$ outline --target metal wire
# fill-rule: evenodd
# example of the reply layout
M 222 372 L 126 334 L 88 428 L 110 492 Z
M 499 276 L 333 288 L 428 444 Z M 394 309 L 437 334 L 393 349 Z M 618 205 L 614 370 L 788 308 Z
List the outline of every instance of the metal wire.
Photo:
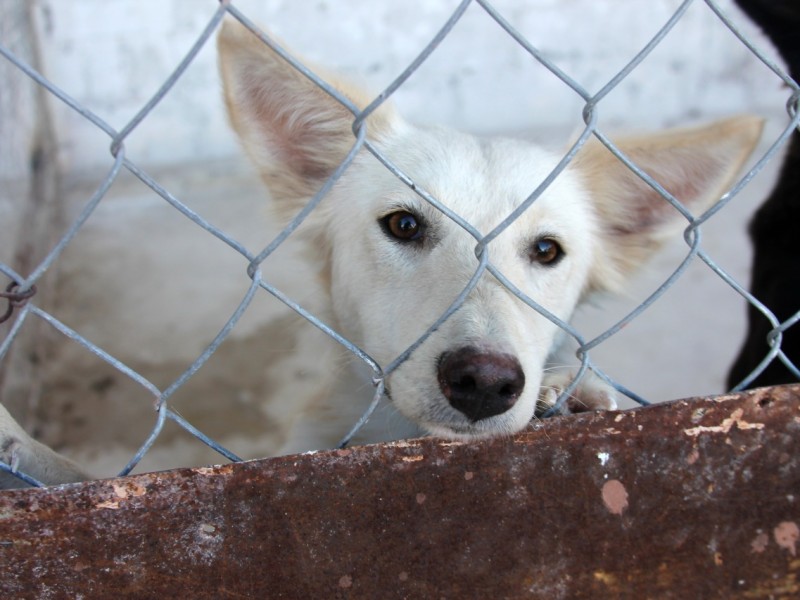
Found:
M 721 211 L 776 155 L 800 124 L 798 84 L 749 40 L 713 0 L 704 0 L 705 7 L 791 90 L 786 110 L 792 120 L 757 163 L 704 214 L 696 216 L 621 151 L 598 126 L 598 111 L 604 98 L 642 64 L 647 55 L 665 39 L 692 4 L 692 0 L 682 2 L 655 34 L 625 66 L 593 94 L 511 25 L 504 15 L 486 0 L 462 0 L 419 54 L 397 77 L 362 110 L 333 86 L 289 54 L 229 1 L 206 4 L 210 17 L 196 41 L 152 97 L 147 100 L 133 118 L 118 131 L 0 43 L 0 55 L 78 115 L 109 137 L 110 168 L 73 223 L 66 228 L 43 259 L 27 275 L 0 261 L 0 274 L 8 279 L 7 308 L 0 304 L 0 311 L 11 324 L 0 344 L 0 362 L 33 315 L 74 343 L 90 351 L 144 389 L 154 399 L 155 423 L 144 441 L 119 474 L 130 474 L 156 442 L 167 418 L 230 461 L 241 460 L 171 408 L 169 399 L 207 362 L 240 321 L 261 289 L 272 295 L 338 343 L 373 373 L 374 393 L 368 408 L 341 441 L 342 447 L 351 441 L 385 396 L 386 378 L 408 359 L 425 340 L 457 312 L 483 277 L 492 277 L 531 309 L 551 321 L 576 343 L 579 365 L 576 376 L 545 415 L 556 414 L 589 369 L 620 392 L 643 405 L 649 402 L 604 373 L 592 361 L 589 353 L 644 312 L 682 277 L 689 265 L 699 260 L 765 316 L 772 325 L 763 361 L 736 389 L 746 387 L 774 360 L 780 360 L 800 381 L 800 370 L 779 347 L 785 330 L 800 323 L 800 311 L 782 322 L 719 266 L 701 245 L 703 225 Z M 352 114 L 353 145 L 343 161 L 315 195 L 270 243 L 260 250 L 252 250 L 196 213 L 125 155 L 125 140 L 170 92 L 214 34 L 226 14 L 242 23 L 270 48 Z M 367 139 L 368 116 L 378 109 L 435 51 L 474 3 L 534 59 L 582 99 L 583 131 L 540 185 L 493 230 L 485 235 L 426 190 Z M 173 383 L 163 389 L 40 307 L 32 291 L 48 269 L 55 264 L 108 192 L 123 167 L 130 172 L 194 225 L 218 239 L 243 257 L 243 269 L 251 281 L 242 299 L 216 337 Z M 315 210 L 362 150 L 366 150 L 424 201 L 475 239 L 475 269 L 470 279 L 445 310 L 412 344 L 387 364 L 379 364 L 370 354 L 262 276 L 259 266 L 294 233 Z M 593 136 L 629 169 L 655 191 L 687 221 L 683 236 L 688 248 L 683 260 L 655 291 L 619 321 L 590 340 L 523 293 L 491 261 L 490 244 L 533 205 Z M 37 480 L 0 461 L 0 471 L 13 474 L 29 485 L 42 485 Z

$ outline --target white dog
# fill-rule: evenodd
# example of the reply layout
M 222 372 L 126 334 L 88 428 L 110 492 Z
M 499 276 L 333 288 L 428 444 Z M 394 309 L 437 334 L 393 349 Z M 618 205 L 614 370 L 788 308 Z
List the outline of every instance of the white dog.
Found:
M 427 193 L 484 236 L 495 229 L 541 184 L 562 157 L 524 141 L 501 138 L 480 138 L 440 128 L 421 128 L 408 124 L 385 103 L 366 119 L 366 141 L 414 181 L 413 189 L 393 174 L 364 147 L 303 224 L 316 250 L 330 313 L 321 317 L 385 368 L 406 351 L 449 308 L 479 268 L 475 237 L 423 198 Z M 549 405 L 572 380 L 571 373 L 548 374 L 547 365 L 558 348 L 561 329 L 510 291 L 495 275 L 485 270 L 461 306 L 386 377 L 385 388 L 392 409 L 375 414 L 354 441 L 369 442 L 427 433 L 451 439 L 470 440 L 511 434 L 524 428 L 542 404 Z M 596 140 L 591 140 L 530 207 L 486 245 L 488 264 L 533 302 L 565 322 L 592 293 L 614 291 L 673 234 L 688 224 L 681 214 Z M 352 112 L 288 64 L 240 24 L 226 22 L 219 36 L 220 63 L 230 120 L 266 184 L 273 203 L 284 217 L 298 213 L 336 170 L 355 143 Z M 694 214 L 700 213 L 724 193 L 758 141 L 761 121 L 741 116 L 705 127 L 615 141 L 618 148 Z M 357 360 L 362 367 L 341 373 L 327 397 L 299 409 L 283 453 L 335 446 L 371 401 L 363 392 L 373 373 Z M 40 462 L 53 468 L 53 454 L 37 450 L 20 429 L 0 420 L 0 449 L 14 447 L 19 466 L 41 476 Z M 580 381 L 569 407 L 591 409 L 615 408 L 615 391 L 589 375 Z M 371 96 L 330 76 L 323 77 L 360 109 L 368 105 Z

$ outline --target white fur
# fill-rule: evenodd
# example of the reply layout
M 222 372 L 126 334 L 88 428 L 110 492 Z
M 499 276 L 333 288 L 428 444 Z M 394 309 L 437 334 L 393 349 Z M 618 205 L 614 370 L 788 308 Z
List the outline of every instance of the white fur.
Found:
M 310 234 L 319 251 L 331 311 L 321 316 L 383 366 L 390 364 L 427 330 L 455 299 L 478 268 L 475 239 L 391 173 L 364 148 L 309 219 Z M 547 403 L 572 380 L 569 374 L 544 375 L 546 362 L 556 349 L 560 328 L 516 297 L 487 272 L 462 306 L 386 379 L 392 410 L 382 410 L 356 440 L 372 441 L 405 435 L 418 430 L 444 437 L 467 440 L 508 434 L 521 430 L 530 421 L 540 399 Z M 522 215 L 488 246 L 490 263 L 531 299 L 562 320 L 568 321 L 578 303 L 593 291 L 614 289 L 655 250 L 668 233 L 680 229 L 680 215 L 594 140 Z M 227 23 L 220 36 L 221 67 L 231 121 L 270 190 L 273 202 L 284 215 L 298 212 L 342 160 L 356 139 L 351 132 L 353 116 L 237 24 Z M 476 137 L 440 128 L 423 129 L 403 121 L 387 104 L 367 120 L 369 141 L 424 190 L 485 235 L 503 221 L 548 175 L 561 157 L 521 140 Z M 700 211 L 718 198 L 752 149 L 761 127 L 755 118 L 738 118 L 705 128 L 619 142 L 621 149 L 692 209 Z M 516 357 L 524 370 L 525 386 L 517 401 L 505 412 L 475 421 L 452 406 L 442 391 L 436 367 L 444 353 L 466 347 Z M 284 451 L 329 447 L 346 432 L 371 398 L 365 391 L 371 372 L 359 379 L 345 373 L 327 398 L 301 415 Z M 428 222 L 425 242 L 420 245 L 398 243 L 379 226 L 380 218 L 402 209 Z M 586 377 L 572 406 L 583 404 L 590 409 L 615 407 L 615 395 L 595 378 Z M 542 236 L 558 239 L 566 254 L 554 267 L 530 261 L 529 245 Z M 369 95 L 330 76 L 324 76 L 357 106 L 366 106 Z
M 320 316 L 385 368 L 419 338 L 453 302 L 479 267 L 475 238 L 408 187 L 364 148 L 303 226 L 319 265 L 327 310 Z M 523 429 L 533 417 L 538 403 L 548 406 L 572 380 L 572 373 L 546 370 L 559 348 L 560 328 L 527 305 L 486 271 L 461 307 L 385 379 L 390 403 L 378 410 L 354 441 L 365 442 L 401 438 L 423 433 L 464 441 L 510 434 Z M 618 290 L 629 275 L 687 223 L 666 201 L 593 139 L 529 208 L 488 245 L 490 263 L 528 297 L 565 322 L 578 305 L 594 292 Z M 230 119 L 268 188 L 274 208 L 284 216 L 297 213 L 327 180 L 354 144 L 352 113 L 292 68 L 241 25 L 226 22 L 219 37 L 221 71 Z M 367 140 L 423 189 L 485 236 L 504 220 L 547 176 L 562 156 L 520 140 L 476 137 L 439 128 L 418 128 L 399 117 L 385 104 L 367 119 Z M 762 123 L 755 118 L 739 117 L 701 128 L 616 140 L 618 148 L 696 214 L 711 205 L 727 188 L 757 142 Z M 328 395 L 305 405 L 287 407 L 295 416 L 283 453 L 331 447 L 350 429 L 372 399 L 372 372 L 340 347 L 342 367 Z M 440 369 L 444 356 L 466 349 L 517 363 L 525 381 L 506 410 L 471 418 L 446 397 Z M 5 411 L 0 410 L 0 457 L 53 483 L 85 477 L 74 465 L 28 437 Z M 616 407 L 615 392 L 590 375 L 581 380 L 567 409 L 604 409 Z M 423 242 L 409 245 L 392 238 L 380 224 L 382 218 L 402 209 L 428 223 Z M 557 240 L 565 252 L 561 261 L 548 266 L 530 259 L 531 244 L 542 238 Z M 357 107 L 366 107 L 371 96 L 330 76 L 324 76 Z M 0 473 L 0 485 L 14 485 Z

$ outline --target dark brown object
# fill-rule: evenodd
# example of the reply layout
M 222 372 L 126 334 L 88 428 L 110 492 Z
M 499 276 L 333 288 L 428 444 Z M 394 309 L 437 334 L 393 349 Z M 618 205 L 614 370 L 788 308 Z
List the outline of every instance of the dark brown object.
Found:
M 793 132 L 779 177 L 770 195 L 756 213 L 750 225 L 749 231 L 754 249 L 750 292 L 771 310 L 780 322 L 787 320 L 800 310 L 800 245 L 796 242 L 800 223 L 800 133 Z M 737 0 L 738 4 L 764 31 L 786 62 L 791 76 L 795 81 L 800 81 L 800 4 L 795 0 Z M 748 329 L 745 340 L 728 376 L 729 389 L 736 386 L 755 369 L 768 353 L 767 337 L 773 326 L 754 306 L 748 306 Z M 794 382 L 798 379 L 780 360 L 775 359 L 747 387 L 753 387 Z M 800 323 L 784 331 L 781 348 L 794 365 L 800 367 Z
M 19 490 L 0 493 L 0 597 L 102 598 L 337 598 L 800 598 L 800 385 L 724 397 L 677 402 L 625 412 L 591 413 L 548 420 L 510 439 L 468 444 L 421 440 L 249 462 L 215 468 L 189 469 L 38 490 Z

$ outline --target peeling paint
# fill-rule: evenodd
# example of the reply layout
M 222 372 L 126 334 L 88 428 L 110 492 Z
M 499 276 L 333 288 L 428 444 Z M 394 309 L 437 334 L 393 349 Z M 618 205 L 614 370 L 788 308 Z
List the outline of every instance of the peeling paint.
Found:
M 764 428 L 764 423 L 749 423 L 742 420 L 743 413 L 743 409 L 737 408 L 729 417 L 725 418 L 719 426 L 701 426 L 685 429 L 684 433 L 689 436 L 695 437 L 703 433 L 728 433 L 735 426 L 740 430 L 746 430 L 755 429 L 760 430 Z
M 754 553 L 762 553 L 767 547 L 769 543 L 769 536 L 764 532 L 759 532 L 756 536 L 751 543 L 751 551 Z
M 130 481 L 120 484 L 112 482 L 114 493 L 119 499 L 125 499 L 131 496 L 136 497 L 144 495 L 147 491 L 145 487 L 140 485 L 134 481 Z
M 796 547 L 798 539 L 800 539 L 800 529 L 795 522 L 785 521 L 776 526 L 773 532 L 776 543 L 782 548 L 788 550 L 793 557 L 796 556 Z
M 606 571 L 597 571 L 593 573 L 593 578 L 597 580 L 608 586 L 616 586 L 617 582 L 616 578 L 613 574 Z
M 418 456 L 405 456 L 400 459 L 404 462 L 418 462 L 424 460 L 424 456 L 420 455 L 416 455 Z
M 601 494 L 604 503 L 607 508 L 612 514 L 621 515 L 628 507 L 628 493 L 624 485 L 619 480 L 613 479 L 608 481 L 603 485 Z

